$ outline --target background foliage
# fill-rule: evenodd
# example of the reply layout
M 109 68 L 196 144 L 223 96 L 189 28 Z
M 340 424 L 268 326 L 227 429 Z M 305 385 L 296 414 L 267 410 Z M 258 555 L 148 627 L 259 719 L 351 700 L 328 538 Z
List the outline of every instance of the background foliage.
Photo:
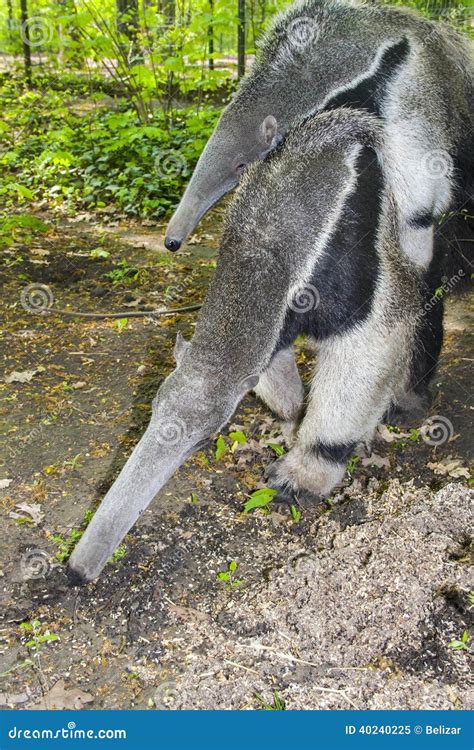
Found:
M 222 108 L 255 51 L 256 42 L 271 17 L 288 2 L 281 0 L 130 0 L 1 0 L 0 9 L 0 204 L 4 210 L 48 207 L 71 213 L 80 208 L 122 211 L 131 215 L 161 217 L 174 207 Z M 462 30 L 470 31 L 468 6 L 457 0 L 411 0 L 408 4 L 432 18 L 443 18 Z

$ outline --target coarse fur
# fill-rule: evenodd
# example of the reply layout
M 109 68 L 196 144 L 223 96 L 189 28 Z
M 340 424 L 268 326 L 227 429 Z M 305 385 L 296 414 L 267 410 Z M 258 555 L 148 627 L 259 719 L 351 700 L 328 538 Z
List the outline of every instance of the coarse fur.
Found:
M 396 202 L 401 246 L 406 255 L 425 270 L 432 259 L 435 230 L 446 212 L 473 206 L 473 119 L 474 115 L 473 50 L 469 40 L 443 23 L 430 21 L 408 10 L 337 0 L 303 0 L 292 5 L 277 17 L 263 37 L 255 64 L 222 116 L 197 165 L 189 185 L 168 227 L 166 243 L 172 249 L 177 249 L 209 208 L 224 194 L 235 187 L 244 166 L 266 155 L 302 115 L 343 106 L 363 108 L 379 117 L 383 125 L 385 145 L 382 165 Z M 446 270 L 448 274 L 462 266 L 468 275 L 468 241 L 473 231 L 466 212 L 462 220 L 452 219 L 439 236 L 445 238 Z
M 416 396 L 417 381 L 425 376 L 420 342 L 432 315 L 423 311 L 425 276 L 400 250 L 395 203 L 380 166 L 385 146 L 379 120 L 366 112 L 341 108 L 305 118 L 295 125 L 277 149 L 249 168 L 227 213 L 216 271 L 204 302 L 192 341 L 177 340 L 175 350 L 177 366 L 159 389 L 148 428 L 106 496 L 69 561 L 72 580 L 91 580 L 99 574 L 115 547 L 179 465 L 228 421 L 244 394 L 254 388 L 284 420 L 298 421 L 294 445 L 270 470 L 270 485 L 278 490 L 280 499 L 296 502 L 306 496 L 327 496 L 343 477 L 347 458 L 357 443 L 369 441 L 386 410 Z M 308 335 L 316 342 L 317 354 L 313 384 L 306 404 L 290 345 L 299 332 Z

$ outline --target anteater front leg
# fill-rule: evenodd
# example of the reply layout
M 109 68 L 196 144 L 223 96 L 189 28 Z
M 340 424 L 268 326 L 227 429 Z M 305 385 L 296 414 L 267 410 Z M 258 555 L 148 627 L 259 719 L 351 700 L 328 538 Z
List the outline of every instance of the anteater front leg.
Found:
M 279 351 L 274 355 L 270 363 L 261 375 L 255 392 L 278 417 L 289 422 L 295 422 L 300 415 L 303 408 L 304 396 L 304 390 L 295 360 L 292 348 L 287 348 Z

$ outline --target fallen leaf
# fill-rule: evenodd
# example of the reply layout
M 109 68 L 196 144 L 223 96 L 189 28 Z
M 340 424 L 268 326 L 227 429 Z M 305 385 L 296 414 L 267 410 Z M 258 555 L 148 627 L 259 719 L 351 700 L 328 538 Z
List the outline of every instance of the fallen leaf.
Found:
M 95 215 L 91 212 L 83 212 L 82 213 L 78 213 L 75 217 L 71 217 L 69 220 L 70 223 L 89 222 L 93 220 Z
M 436 475 L 449 476 L 453 478 L 457 478 L 464 477 L 468 479 L 470 478 L 470 474 L 469 470 L 461 465 L 461 460 L 455 459 L 451 456 L 448 457 L 438 462 L 431 462 L 427 463 L 427 468 L 431 469 Z
M 41 257 L 46 256 L 50 254 L 50 251 L 44 248 L 35 248 L 34 247 L 30 248 L 31 255 L 36 255 Z
M 6 478 L 0 480 L 0 489 L 5 489 L 9 487 L 13 480 L 11 479 Z
M 0 695 L 0 706 L 14 705 L 24 703 L 28 701 L 29 697 L 28 693 L 22 693 L 18 694 L 2 692 Z
M 10 512 L 9 517 L 14 519 L 23 518 L 25 513 L 29 515 L 32 520 L 34 525 L 39 525 L 42 521 L 45 514 L 41 510 L 41 505 L 38 503 L 21 503 L 14 506 L 22 512 L 18 513 L 14 511 Z
M 133 308 L 138 306 L 142 300 L 142 298 L 140 297 L 129 302 L 123 303 L 123 306 L 129 308 Z
M 410 433 L 396 432 L 390 431 L 386 425 L 380 424 L 377 428 L 376 436 L 381 439 L 388 443 L 394 442 L 404 438 L 409 438 L 411 437 Z
M 78 688 L 66 688 L 64 680 L 61 679 L 36 703 L 31 708 L 38 710 L 79 710 L 83 708 L 84 704 L 91 703 L 94 699 L 93 695 L 85 692 Z
M 86 387 L 86 382 L 84 381 L 77 381 L 79 382 L 72 383 L 71 387 L 75 390 L 83 388 L 85 385 Z
M 23 383 L 30 382 L 35 375 L 45 371 L 45 369 L 42 365 L 37 368 L 32 370 L 18 371 L 14 371 L 5 377 L 5 382 L 8 383 L 16 382 Z
M 374 466 L 378 468 L 390 468 L 390 462 L 388 458 L 380 455 L 376 453 L 372 453 L 369 457 L 363 458 L 361 462 L 363 466 Z

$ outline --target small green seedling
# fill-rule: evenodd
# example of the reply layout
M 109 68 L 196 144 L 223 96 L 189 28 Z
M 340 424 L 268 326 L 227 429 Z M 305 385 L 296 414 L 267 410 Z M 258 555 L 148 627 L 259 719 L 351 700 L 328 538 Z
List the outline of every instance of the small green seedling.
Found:
M 99 247 L 92 249 L 90 252 L 90 257 L 94 259 L 104 259 L 109 257 L 110 256 L 110 252 L 105 250 L 100 247 Z
M 297 506 L 292 504 L 290 507 L 290 510 L 293 521 L 297 523 L 301 520 L 301 513 L 298 509 Z
M 198 493 L 192 492 L 191 495 L 190 500 L 192 504 L 196 504 L 199 502 L 199 498 L 197 494 Z
M 115 321 L 115 327 L 117 328 L 118 332 L 120 332 L 125 329 L 128 323 L 128 319 L 126 318 L 120 318 Z
M 278 491 L 272 488 L 264 487 L 254 492 L 249 496 L 249 500 L 245 502 L 244 507 L 244 512 L 245 514 L 252 510 L 256 508 L 265 508 L 272 500 L 275 495 L 278 494 Z
M 469 634 L 466 629 L 459 640 L 457 639 L 452 641 L 447 645 L 453 650 L 458 651 L 465 650 L 469 650 L 468 644 L 469 640 Z
M 359 456 L 355 455 L 353 455 L 349 460 L 347 466 L 347 472 L 352 476 L 355 472 L 360 461 L 361 460 Z
M 112 271 L 104 274 L 104 277 L 110 280 L 114 284 L 125 283 L 129 284 L 137 280 L 140 274 L 140 270 L 132 267 L 128 263 L 126 259 L 122 259 Z
M 30 635 L 30 639 L 24 645 L 29 648 L 33 648 L 37 651 L 39 651 L 43 643 L 57 641 L 59 640 L 59 636 L 50 632 L 47 628 L 45 629 L 41 622 L 36 619 L 30 622 L 25 622 L 20 624 L 20 628 Z
M 127 550 L 126 546 L 123 544 L 116 548 L 108 562 L 110 563 L 114 563 L 119 561 L 123 559 L 126 555 L 127 554 Z
M 474 605 L 474 590 L 471 590 L 468 595 L 468 599 L 471 605 Z
M 62 462 L 65 467 L 67 466 L 71 467 L 72 470 L 76 470 L 76 469 L 81 467 L 79 460 L 82 454 L 78 453 L 70 460 Z
M 283 456 L 285 454 L 285 450 L 283 446 L 277 443 L 267 443 L 267 447 L 269 448 L 279 457 Z
M 66 562 L 69 558 L 75 545 L 80 539 L 82 536 L 83 532 L 77 529 L 71 529 L 68 535 L 57 534 L 52 537 L 52 542 L 58 546 L 58 550 L 55 556 L 55 559 L 62 563 Z
M 286 704 L 284 700 L 279 696 L 278 691 L 274 690 L 273 693 L 273 703 L 268 703 L 261 694 L 256 693 L 255 696 L 259 703 L 258 710 L 286 710 Z
M 4 672 L 0 672 L 0 678 L 4 678 L 17 671 L 34 666 L 34 663 L 29 658 L 17 663 L 10 668 Z
M 229 437 L 232 441 L 231 452 L 234 453 L 237 448 L 239 444 L 243 445 L 247 443 L 247 439 L 244 433 L 240 431 L 229 432 Z
M 224 456 L 227 451 L 227 446 L 224 437 L 221 435 L 219 435 L 216 441 L 215 461 L 218 461 Z
M 243 584 L 243 580 L 233 577 L 238 567 L 238 563 L 233 559 L 228 565 L 228 570 L 219 572 L 217 576 L 217 579 L 227 584 L 231 588 L 237 588 Z

